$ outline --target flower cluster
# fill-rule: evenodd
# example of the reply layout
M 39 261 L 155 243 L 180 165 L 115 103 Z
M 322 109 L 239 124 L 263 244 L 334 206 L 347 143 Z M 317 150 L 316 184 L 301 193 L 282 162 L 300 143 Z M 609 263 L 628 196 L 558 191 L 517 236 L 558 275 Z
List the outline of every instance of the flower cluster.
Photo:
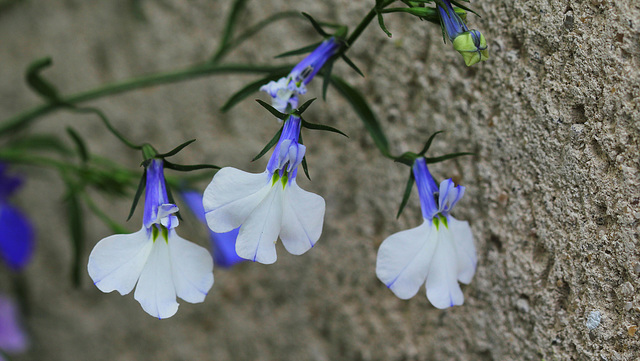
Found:
M 421 157 L 415 160 L 413 167 L 413 173 L 418 190 L 424 222 L 418 227 L 396 233 L 384 240 L 378 252 L 376 270 L 377 277 L 397 296 L 402 299 L 409 299 L 417 293 L 421 285 L 426 282 L 426 293 L 429 300 L 434 306 L 441 309 L 463 304 L 464 298 L 458 282 L 468 284 L 475 273 L 477 258 L 472 234 L 468 222 L 456 220 L 449 212 L 463 196 L 465 188 L 461 186 L 456 186 L 451 179 L 444 180 L 438 188 L 427 168 L 425 158 Z

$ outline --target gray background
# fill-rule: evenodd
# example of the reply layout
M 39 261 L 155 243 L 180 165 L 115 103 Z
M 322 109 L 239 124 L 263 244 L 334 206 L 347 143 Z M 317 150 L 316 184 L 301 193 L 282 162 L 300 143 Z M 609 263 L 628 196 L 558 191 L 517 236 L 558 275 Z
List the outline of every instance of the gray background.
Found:
M 81 289 L 74 289 L 69 280 L 71 251 L 62 202 L 61 184 L 52 171 L 22 169 L 30 178 L 16 201 L 38 226 L 38 251 L 24 275 L 30 299 L 26 323 L 31 336 L 31 349 L 15 360 L 593 360 L 636 360 L 640 353 L 639 336 L 631 327 L 640 325 L 639 177 L 640 6 L 635 0 L 475 0 L 472 5 L 482 17 L 468 16 L 470 26 L 481 30 L 489 43 L 490 61 L 469 68 L 442 38 L 438 27 L 401 13 L 386 17 L 393 39 L 372 24 L 349 52 L 367 76 L 361 79 L 342 62 L 333 69 L 363 92 L 379 116 L 395 153 L 419 149 L 430 133 L 441 129 L 430 155 L 469 150 L 477 154 L 430 167 L 437 179 L 452 177 L 468 189 L 453 215 L 470 222 L 478 248 L 479 266 L 473 282 L 464 288 L 465 305 L 442 311 L 431 307 L 422 291 L 410 301 L 398 300 L 375 276 L 375 252 L 385 236 L 420 224 L 420 211 L 415 193 L 402 217 L 395 219 L 408 169 L 381 157 L 348 104 L 333 90 L 307 112 L 309 120 L 338 127 L 350 135 L 349 139 L 323 132 L 305 132 L 312 183 L 299 176 L 299 185 L 324 197 L 327 204 L 324 232 L 316 247 L 303 256 L 291 256 L 279 245 L 279 259 L 273 266 L 247 263 L 230 270 L 215 269 L 215 285 L 203 305 L 182 304 L 176 316 L 160 322 L 144 313 L 133 297 L 99 293 L 85 273 Z M 0 10 L 0 119 L 41 103 L 26 87 L 22 72 L 31 60 L 50 54 L 56 65 L 45 74 L 66 94 L 149 72 L 174 69 L 206 60 L 215 49 L 230 1 L 194 0 L 22 1 Z M 227 97 L 254 77 L 218 76 L 132 92 L 90 103 L 103 109 L 120 130 L 136 141 L 150 140 L 163 152 L 194 136 L 199 140 L 176 158 L 177 162 L 228 165 L 255 172 L 264 170 L 266 160 L 248 163 L 279 127 L 251 98 L 225 115 L 218 110 Z M 123 147 L 91 116 L 59 112 L 40 119 L 30 132 L 62 132 L 68 124 L 90 139 L 90 150 L 135 169 L 141 156 Z M 319 40 L 305 21 L 292 20 L 272 26 L 230 56 L 229 61 L 267 63 L 277 54 Z M 355 27 L 374 1 L 251 1 L 243 22 L 249 25 L 278 10 L 298 10 Z M 125 221 L 130 200 L 95 196 L 113 218 Z M 188 218 L 178 230 L 181 235 L 205 246 L 206 230 Z M 110 231 L 90 215 L 85 254 Z M 601 312 L 601 323 L 591 331 L 585 324 L 590 312 Z M 139 230 L 140 210 L 126 226 L 132 231 Z M 305 99 L 320 95 L 320 81 L 315 81 Z M 7 274 L 1 276 L 3 293 L 10 288 Z M 138 4 L 144 20 L 132 10 Z

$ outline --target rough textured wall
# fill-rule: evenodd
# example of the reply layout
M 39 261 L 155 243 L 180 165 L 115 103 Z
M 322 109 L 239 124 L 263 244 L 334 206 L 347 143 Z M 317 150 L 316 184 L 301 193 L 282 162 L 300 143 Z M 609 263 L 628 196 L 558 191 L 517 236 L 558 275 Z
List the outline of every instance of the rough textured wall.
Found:
M 312 182 L 300 181 L 302 187 L 324 195 L 327 205 L 324 233 L 317 246 L 302 257 L 291 256 L 280 247 L 278 263 L 269 266 L 247 263 L 229 271 L 215 269 L 216 283 L 203 305 L 184 304 L 176 316 L 161 322 L 145 314 L 131 295 L 101 294 L 85 276 L 81 289 L 74 289 L 69 281 L 70 250 L 58 182 L 47 171 L 34 171 L 19 201 L 37 222 L 39 238 L 37 256 L 25 274 L 31 299 L 26 321 L 32 336 L 32 349 L 15 360 L 130 360 L 181 359 L 244 360 L 635 360 L 640 353 L 640 343 L 633 327 L 640 325 L 639 177 L 640 79 L 640 6 L 634 1 L 478 0 L 471 3 L 483 18 L 470 16 L 469 24 L 483 31 L 489 43 L 491 60 L 467 69 L 459 55 L 441 41 L 439 28 L 403 15 L 387 16 L 393 39 L 389 39 L 373 24 L 349 53 L 367 75 L 362 80 L 342 63 L 333 70 L 355 83 L 377 110 L 395 152 L 417 149 L 432 131 L 447 130 L 435 143 L 431 154 L 471 150 L 477 155 L 432 166 L 436 178 L 453 177 L 468 188 L 454 215 L 470 222 L 476 238 L 480 266 L 472 283 L 464 288 L 465 305 L 443 311 L 431 307 L 422 291 L 410 301 L 399 300 L 375 278 L 375 255 L 380 242 L 390 234 L 419 224 L 420 213 L 415 195 L 402 218 L 394 219 L 408 170 L 381 157 L 349 106 L 334 92 L 309 110 L 309 119 L 339 127 L 351 135 L 349 140 L 327 133 L 305 133 Z M 23 1 L 0 11 L 0 118 L 40 103 L 25 87 L 21 72 L 32 59 L 51 54 L 56 65 L 45 74 L 68 93 L 141 74 L 204 61 L 214 50 L 229 1 L 61 1 Z M 151 139 L 162 151 L 194 137 L 199 140 L 179 158 L 185 162 L 213 162 L 258 172 L 266 162 L 248 163 L 278 127 L 251 99 L 225 115 L 217 111 L 227 96 L 253 78 L 227 75 L 156 87 L 92 102 L 106 111 L 119 128 L 136 140 Z M 303 21 L 292 21 L 272 27 L 235 53 L 229 60 L 266 63 L 275 54 L 318 39 Z M 247 15 L 248 23 L 277 10 L 295 9 L 355 26 L 374 1 L 273 1 L 252 1 Z M 91 149 L 135 167 L 140 160 L 114 140 L 93 117 L 58 112 L 39 121 L 36 131 L 57 131 L 70 124 L 92 139 Z M 125 220 L 129 200 L 99 198 L 115 218 Z M 87 233 L 87 251 L 110 231 L 92 218 Z M 205 245 L 206 232 L 182 229 L 181 235 Z M 139 3 L 146 20 L 135 17 L 131 4 Z M 587 326 L 588 316 L 599 312 L 602 319 Z M 140 213 L 127 226 L 137 231 Z M 314 84 L 309 93 L 319 95 L 320 85 Z M 1 277 L 3 291 L 9 286 L 6 275 Z

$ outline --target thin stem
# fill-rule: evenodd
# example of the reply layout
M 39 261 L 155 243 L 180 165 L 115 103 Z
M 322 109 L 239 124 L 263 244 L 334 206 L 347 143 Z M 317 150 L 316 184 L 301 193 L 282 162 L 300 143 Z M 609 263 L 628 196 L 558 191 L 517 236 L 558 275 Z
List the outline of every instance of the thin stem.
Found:
M 361 34 L 373 19 L 377 16 L 377 5 L 372 8 L 358 25 L 352 33 L 347 40 L 348 45 L 351 47 L 356 40 Z M 381 5 L 379 9 L 382 9 L 396 1 L 394 0 L 385 0 Z
M 62 96 L 61 103 L 50 103 L 37 106 L 20 113 L 9 118 L 0 124 L 0 134 L 10 131 L 15 131 L 23 128 L 30 124 L 33 120 L 43 115 L 47 114 L 64 106 L 64 103 L 69 104 L 75 104 L 112 95 L 123 93 L 129 91 L 162 84 L 174 83 L 204 76 L 228 73 L 269 73 L 290 67 L 276 66 L 257 66 L 242 64 L 219 65 L 217 64 L 202 64 L 167 72 L 161 72 L 104 85 L 90 90 L 63 97 Z

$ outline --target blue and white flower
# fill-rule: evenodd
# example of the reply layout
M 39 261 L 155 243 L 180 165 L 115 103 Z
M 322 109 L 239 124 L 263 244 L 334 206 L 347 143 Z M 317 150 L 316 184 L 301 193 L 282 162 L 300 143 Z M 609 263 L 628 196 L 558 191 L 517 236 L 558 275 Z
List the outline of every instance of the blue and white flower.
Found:
M 169 203 L 164 178 L 162 160 L 153 159 L 147 168 L 146 177 L 145 205 L 142 230 L 132 234 L 114 235 L 102 239 L 91 252 L 88 265 L 88 272 L 97 287 L 105 293 L 116 290 L 122 295 L 126 295 L 136 287 L 134 297 L 146 312 L 160 319 L 171 317 L 176 313 L 179 305 L 176 301 L 176 296 L 190 303 L 201 303 L 214 283 L 212 258 L 206 249 L 178 236 L 175 230 L 179 223 L 175 213 L 179 210 L 176 205 Z
M 214 232 L 209 229 L 212 252 L 215 265 L 225 268 L 229 268 L 245 260 L 237 255 L 235 248 L 236 241 L 239 231 L 239 227 L 233 230 L 225 233 L 218 233 Z M 203 203 L 203 198 L 200 192 L 190 190 L 181 191 L 181 196 L 194 215 L 203 223 L 207 225 Z
M 303 159 L 306 147 L 298 142 L 301 126 L 300 118 L 292 115 L 285 122 L 281 135 L 264 173 L 255 174 L 249 173 L 230 167 L 223 168 L 216 174 L 204 193 L 203 201 L 208 226 L 215 232 L 227 232 L 240 227 L 236 245 L 236 252 L 240 257 L 265 264 L 273 264 L 277 258 L 275 243 L 279 237 L 288 252 L 295 255 L 303 254 L 315 245 L 321 235 L 325 208 L 324 198 L 303 190 L 296 183 L 297 170 Z
M 21 211 L 9 203 L 9 197 L 22 185 L 22 178 L 6 174 L 6 164 L 0 162 L 0 230 L 0 257 L 9 268 L 15 271 L 20 271 L 27 265 L 30 260 L 33 253 L 34 245 L 34 231 L 31 222 L 23 215 Z
M 466 221 L 459 221 L 449 214 L 451 210 L 464 194 L 465 187 L 455 185 L 451 179 L 444 180 L 438 188 L 429 172 L 424 158 L 417 158 L 413 166 L 413 172 L 418 190 L 424 222 L 418 227 L 396 233 L 384 240 L 379 249 L 377 258 L 376 273 L 379 279 L 397 296 L 402 299 L 409 299 L 417 293 L 422 284 L 426 284 L 426 296 L 434 306 L 441 309 L 463 304 L 464 298 L 458 282 L 469 284 L 476 270 L 477 258 L 471 229 Z
M 436 4 L 442 25 L 455 50 L 459 52 L 463 57 L 467 66 L 469 66 L 488 59 L 487 43 L 483 35 L 477 30 L 469 30 L 465 23 L 461 18 L 454 10 L 449 0 L 437 0 Z
M 305 58 L 293 68 L 291 72 L 285 77 L 281 78 L 277 81 L 271 81 L 259 89 L 268 93 L 272 98 L 272 106 L 280 112 L 287 113 L 298 106 L 298 94 L 306 94 L 306 86 L 329 59 L 339 51 L 340 43 L 333 37 L 324 41 Z

